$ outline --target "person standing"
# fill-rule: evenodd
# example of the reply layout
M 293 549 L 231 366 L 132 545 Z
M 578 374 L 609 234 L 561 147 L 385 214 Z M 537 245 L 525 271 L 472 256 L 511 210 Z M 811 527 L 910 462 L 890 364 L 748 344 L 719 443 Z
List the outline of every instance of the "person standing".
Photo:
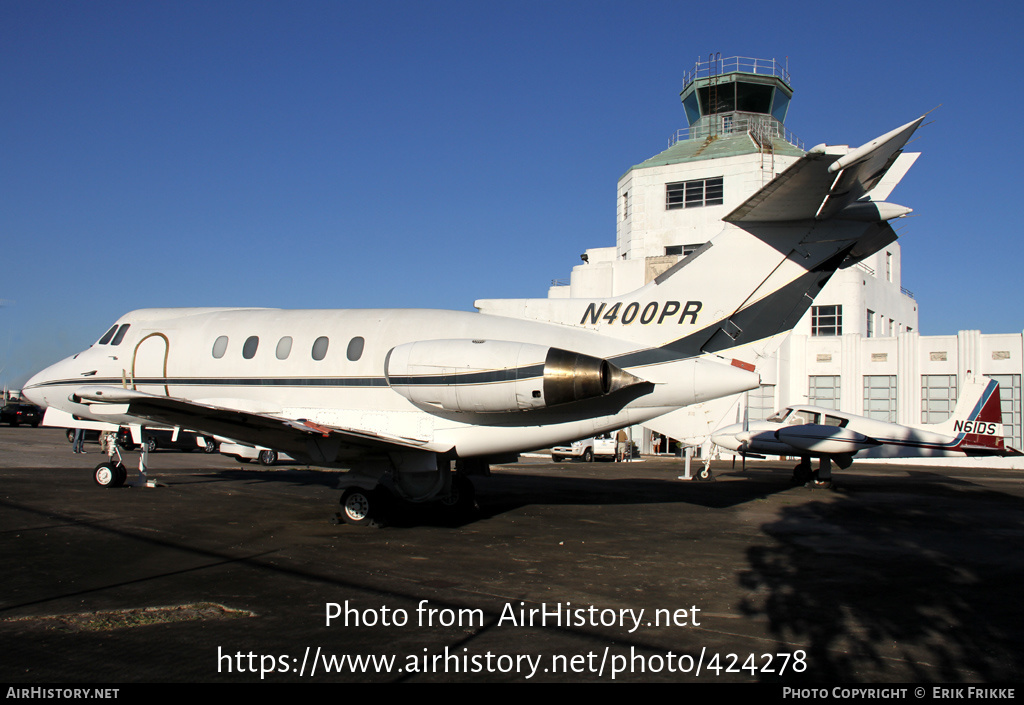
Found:
M 76 453 L 85 453 L 84 448 L 84 430 L 81 428 L 77 428 L 74 435 L 73 452 Z

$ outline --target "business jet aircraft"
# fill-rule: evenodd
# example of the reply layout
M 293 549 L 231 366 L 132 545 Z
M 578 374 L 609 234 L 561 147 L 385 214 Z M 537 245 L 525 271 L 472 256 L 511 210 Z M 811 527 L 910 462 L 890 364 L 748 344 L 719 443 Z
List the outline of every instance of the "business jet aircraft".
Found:
M 93 346 L 38 373 L 23 388 L 28 397 L 51 408 L 64 423 L 152 424 L 176 426 L 280 451 L 306 464 L 347 468 L 341 518 L 355 524 L 373 523 L 377 506 L 398 500 L 465 505 L 473 487 L 465 476 L 525 450 L 542 448 L 644 422 L 685 406 L 755 388 L 760 383 L 752 361 L 776 348 L 836 269 L 851 266 L 897 238 L 887 221 L 910 212 L 908 208 L 871 200 L 871 192 L 898 158 L 923 116 L 857 149 L 815 147 L 723 218 L 720 231 L 698 250 L 633 293 L 609 298 L 478 300 L 475 312 L 419 310 L 286 310 L 238 308 L 146 309 L 125 314 Z M 127 477 L 123 466 L 112 462 L 99 465 L 94 476 L 99 484 L 121 485 Z M 464 471 L 452 474 L 451 460 Z
M 794 482 L 826 485 L 831 482 L 831 461 L 845 469 L 857 458 L 945 457 L 1021 455 L 1004 444 L 999 389 L 997 381 L 966 383 L 950 420 L 941 423 L 910 426 L 890 423 L 817 406 L 798 405 L 787 407 L 763 421 L 734 424 L 715 430 L 711 440 L 720 447 L 748 456 L 762 457 L 766 455 L 798 456 L 802 459 L 794 471 Z M 821 464 L 818 470 L 811 472 L 811 458 L 818 458 Z

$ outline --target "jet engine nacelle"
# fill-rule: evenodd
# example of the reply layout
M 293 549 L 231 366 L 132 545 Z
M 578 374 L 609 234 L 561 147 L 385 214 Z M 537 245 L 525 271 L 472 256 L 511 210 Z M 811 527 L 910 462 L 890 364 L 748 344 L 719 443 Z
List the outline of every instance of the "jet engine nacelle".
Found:
M 385 363 L 385 374 L 391 388 L 417 405 L 439 407 L 445 410 L 484 413 L 503 413 L 532 410 L 600 397 L 643 381 L 605 360 L 556 348 L 519 342 L 459 339 L 420 341 L 400 345 L 390 350 Z

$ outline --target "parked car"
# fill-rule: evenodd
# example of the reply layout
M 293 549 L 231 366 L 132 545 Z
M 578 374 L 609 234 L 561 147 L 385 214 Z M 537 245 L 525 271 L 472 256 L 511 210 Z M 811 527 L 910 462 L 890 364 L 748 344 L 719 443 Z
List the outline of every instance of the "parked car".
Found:
M 43 416 L 44 410 L 39 407 L 32 404 L 17 402 L 13 402 L 5 404 L 0 411 L 0 423 L 7 423 L 12 426 L 16 426 L 24 424 L 36 427 L 41 423 Z
M 559 462 L 565 459 L 572 460 L 581 460 L 585 462 L 591 462 L 596 459 L 615 460 L 616 446 L 615 439 L 609 434 L 605 433 L 596 437 L 579 440 L 568 446 L 559 446 L 552 448 L 551 455 L 553 462 Z
M 256 459 L 261 465 L 268 466 L 275 464 L 279 461 L 286 462 L 294 461 L 291 457 L 284 453 L 279 453 L 275 450 L 263 447 L 257 447 L 225 441 L 220 443 L 220 452 L 241 462 L 246 463 Z
M 172 429 L 159 429 L 145 428 L 143 438 L 149 452 L 159 449 L 168 450 L 180 450 L 186 452 L 202 449 L 208 453 L 215 452 L 217 448 L 212 439 L 191 431 L 179 430 L 176 438 Z M 117 440 L 120 447 L 127 450 L 134 450 L 140 447 L 128 429 L 123 428 L 119 431 Z

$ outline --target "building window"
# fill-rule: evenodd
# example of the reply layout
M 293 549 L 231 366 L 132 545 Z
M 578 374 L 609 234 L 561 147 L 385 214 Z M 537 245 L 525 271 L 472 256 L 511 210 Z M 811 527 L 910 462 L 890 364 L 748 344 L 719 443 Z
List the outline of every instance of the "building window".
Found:
M 922 397 L 921 422 L 927 424 L 940 423 L 950 418 L 955 407 L 957 399 L 957 375 L 922 375 L 921 380 Z
M 870 338 L 874 336 L 874 322 L 875 312 L 869 309 L 867 310 L 866 325 L 866 337 Z
M 812 336 L 835 336 L 842 335 L 842 305 L 827 305 L 825 306 L 816 306 L 812 307 Z
M 809 384 L 808 401 L 810 405 L 818 406 L 835 410 L 839 410 L 840 398 L 840 375 L 818 375 L 809 377 Z
M 758 389 L 747 391 L 747 417 L 749 421 L 761 421 L 766 419 L 773 414 L 776 409 L 775 398 L 775 385 L 761 385 Z
M 628 191 L 623 193 L 623 220 L 628 219 L 629 215 L 629 196 Z
M 701 244 L 689 244 L 685 245 L 674 245 L 665 247 L 665 255 L 677 255 L 685 257 L 690 255 L 702 246 Z
M 1016 449 L 1020 449 L 1022 445 L 1021 406 L 1021 375 L 1016 374 L 985 375 L 998 382 L 1000 386 L 1000 397 L 1005 443 Z
M 722 205 L 724 201 L 723 196 L 724 190 L 722 177 L 671 183 L 666 184 L 666 210 Z
M 885 252 L 886 262 L 885 260 L 886 268 L 886 277 L 887 281 L 891 282 L 893 281 L 892 260 L 892 252 Z
M 896 375 L 865 375 L 864 380 L 864 416 L 877 420 L 890 423 L 896 423 Z

